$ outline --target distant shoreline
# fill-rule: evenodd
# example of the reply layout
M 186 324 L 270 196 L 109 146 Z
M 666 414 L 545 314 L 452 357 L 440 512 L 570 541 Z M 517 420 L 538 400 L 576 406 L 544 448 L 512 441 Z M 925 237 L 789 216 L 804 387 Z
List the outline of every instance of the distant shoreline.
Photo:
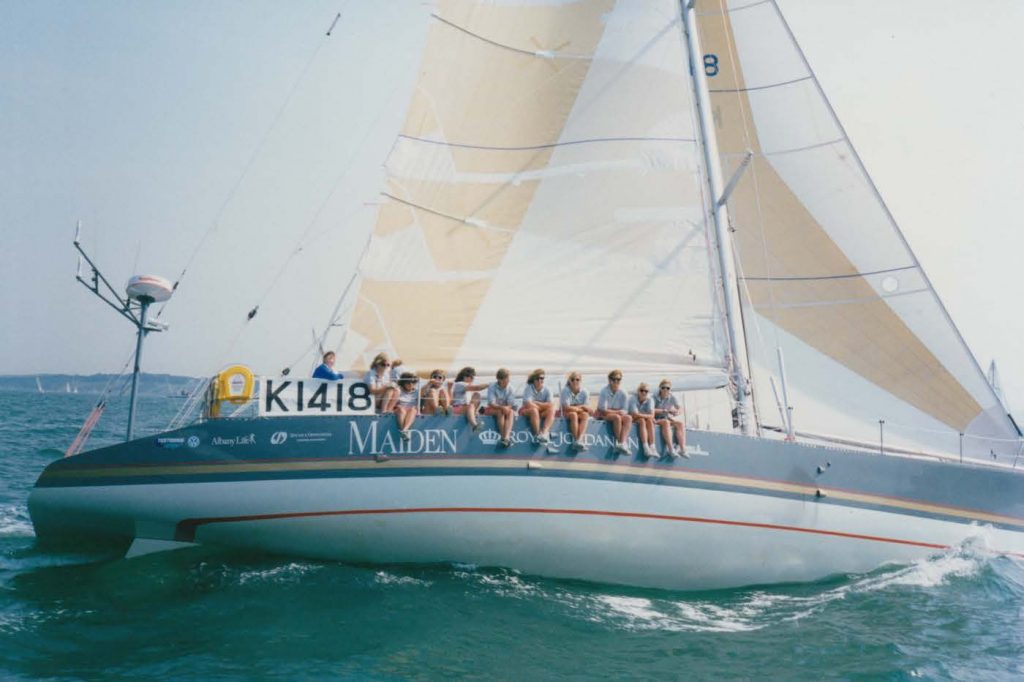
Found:
M 0 390 L 9 391 L 42 393 L 97 394 L 102 393 L 109 385 L 117 391 L 122 382 L 130 381 L 130 374 L 126 374 L 112 384 L 111 379 L 117 379 L 118 375 L 109 373 L 73 374 L 54 373 L 44 374 L 0 375 Z M 186 395 L 200 380 L 199 378 L 179 375 L 142 373 L 139 380 L 140 392 L 147 395 Z

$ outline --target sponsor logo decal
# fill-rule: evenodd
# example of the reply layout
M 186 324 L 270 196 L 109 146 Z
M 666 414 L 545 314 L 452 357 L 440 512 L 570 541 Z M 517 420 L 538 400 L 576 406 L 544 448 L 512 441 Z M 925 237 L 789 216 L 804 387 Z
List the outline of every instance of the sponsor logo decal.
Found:
M 242 445 L 255 445 L 255 433 L 251 433 L 246 435 L 224 438 L 226 437 L 214 436 L 211 441 L 211 445 L 219 446 L 232 447 Z
M 288 433 L 284 431 L 279 431 L 272 434 L 270 438 L 270 443 L 273 445 L 278 445 L 282 444 L 286 442 L 288 438 Z
M 450 431 L 443 429 L 415 429 L 410 431 L 410 438 L 407 442 L 401 439 L 397 430 L 378 429 L 379 422 L 375 420 L 366 424 L 361 424 L 355 421 L 350 423 L 349 438 L 349 454 L 356 455 L 423 454 L 455 454 L 458 430 Z
M 187 444 L 189 448 L 195 448 L 199 446 L 200 440 L 198 436 L 192 435 L 187 440 Z
M 156 445 L 159 447 L 169 449 L 174 449 L 182 447 L 185 443 L 185 439 L 182 437 L 161 437 L 156 439 Z

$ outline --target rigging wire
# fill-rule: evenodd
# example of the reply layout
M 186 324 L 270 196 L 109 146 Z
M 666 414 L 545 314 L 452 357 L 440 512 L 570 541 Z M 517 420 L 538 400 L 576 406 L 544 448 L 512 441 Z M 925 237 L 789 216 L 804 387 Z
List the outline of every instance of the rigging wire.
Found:
M 242 171 L 220 206 L 212 222 L 198 242 L 173 284 L 173 291 L 177 290 L 194 261 L 209 238 L 219 227 L 228 207 L 238 192 L 256 161 L 262 153 L 271 135 L 280 121 L 310 69 L 332 32 L 348 2 L 347 0 L 335 17 L 330 28 L 316 45 L 274 116 L 269 126 L 243 167 Z M 155 318 L 159 319 L 171 300 L 167 300 L 158 310 Z

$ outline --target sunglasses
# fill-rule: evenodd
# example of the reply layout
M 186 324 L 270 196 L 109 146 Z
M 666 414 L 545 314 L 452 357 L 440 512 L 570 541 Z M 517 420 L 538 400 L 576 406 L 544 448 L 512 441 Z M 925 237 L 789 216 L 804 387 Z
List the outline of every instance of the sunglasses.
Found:
M 392 363 L 381 363 L 379 366 L 387 367 L 391 367 L 392 365 Z
M 645 394 L 649 392 L 648 389 L 640 389 L 639 388 L 638 393 L 645 393 Z
M 580 378 L 570 378 L 569 381 L 572 382 L 576 382 L 580 381 Z
M 432 374 L 431 379 L 436 380 L 443 380 L 445 377 L 441 375 L 433 375 Z
M 545 376 L 544 375 L 540 375 L 535 378 L 538 380 L 544 380 L 545 378 Z
M 617 382 L 621 381 L 621 377 L 613 377 L 609 379 L 612 382 Z
M 670 390 L 671 388 L 671 386 L 663 385 L 659 387 L 662 390 Z

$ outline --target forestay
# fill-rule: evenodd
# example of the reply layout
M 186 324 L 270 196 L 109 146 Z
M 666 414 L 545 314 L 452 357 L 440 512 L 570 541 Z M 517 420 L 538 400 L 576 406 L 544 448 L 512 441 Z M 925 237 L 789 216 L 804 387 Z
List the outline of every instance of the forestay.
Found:
M 363 369 L 377 351 L 389 351 L 420 371 L 473 365 L 488 374 L 501 365 L 520 375 L 540 365 L 553 373 L 573 369 L 599 376 L 620 366 L 630 379 L 689 376 L 702 385 L 723 385 L 726 354 L 713 254 L 686 49 L 676 0 L 489 1 L 441 0 L 431 18 L 420 69 L 403 128 L 386 162 L 387 184 L 341 344 L 339 365 Z
M 967 456 L 1016 455 L 1018 433 L 969 352 L 872 183 L 773 0 L 701 0 L 696 5 L 720 151 L 726 178 L 751 150 L 752 162 L 729 200 L 745 299 L 748 331 L 761 417 L 778 414 L 765 379 L 776 366 L 775 345 L 783 347 L 798 429 L 878 441 L 882 430 L 886 441 L 958 452 L 961 432 Z

